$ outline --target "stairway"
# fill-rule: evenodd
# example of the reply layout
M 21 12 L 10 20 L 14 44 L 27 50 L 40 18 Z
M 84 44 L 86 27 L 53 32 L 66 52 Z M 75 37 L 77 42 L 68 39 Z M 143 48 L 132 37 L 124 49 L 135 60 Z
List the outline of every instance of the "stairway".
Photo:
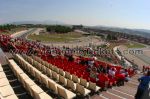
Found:
M 101 95 L 95 95 L 92 97 L 90 98 L 93 99 L 134 99 L 134 96 L 136 93 L 139 82 L 138 83 L 137 79 L 142 76 L 141 72 L 140 74 L 137 74 L 133 76 L 129 82 L 125 82 L 125 85 L 123 86 L 118 86 L 120 87 L 116 86 L 111 88 L 106 91 L 103 91 L 99 94 Z
M 9 66 L 10 65 L 3 65 L 2 67 L 4 71 L 4 72 L 6 75 L 7 79 L 8 79 L 10 84 L 18 98 L 19 99 L 33 99 L 27 92 L 22 85 L 17 79 L 17 78 L 14 74 Z

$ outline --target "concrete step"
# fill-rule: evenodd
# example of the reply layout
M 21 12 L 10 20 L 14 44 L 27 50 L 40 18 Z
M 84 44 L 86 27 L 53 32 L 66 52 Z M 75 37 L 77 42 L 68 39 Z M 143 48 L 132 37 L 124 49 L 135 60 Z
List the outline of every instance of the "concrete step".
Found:
M 121 87 L 115 87 L 114 89 L 118 90 L 119 91 L 126 93 L 130 95 L 133 95 L 134 96 L 137 90 L 138 89 L 133 89 L 132 87 L 128 86 L 125 86 Z
M 108 90 L 108 91 L 116 95 L 123 97 L 127 99 L 134 99 L 134 97 L 130 95 L 128 95 L 128 94 L 114 89 L 112 89 Z
M 109 91 L 105 91 L 107 92 L 102 92 L 101 95 L 102 96 L 109 99 L 127 99 L 119 95 L 113 93 Z

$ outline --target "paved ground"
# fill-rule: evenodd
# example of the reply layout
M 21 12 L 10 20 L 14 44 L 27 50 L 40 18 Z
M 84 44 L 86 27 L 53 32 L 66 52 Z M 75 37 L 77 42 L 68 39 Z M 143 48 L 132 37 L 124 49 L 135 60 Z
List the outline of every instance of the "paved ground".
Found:
M 124 54 L 124 55 L 128 60 L 133 61 L 134 59 L 134 63 L 138 65 L 140 70 L 141 68 L 142 70 L 142 66 L 144 66 L 142 65 L 149 66 L 150 64 L 135 56 L 136 55 L 128 54 Z M 119 50 L 122 52 L 125 50 L 127 50 L 127 47 L 125 46 L 119 46 Z

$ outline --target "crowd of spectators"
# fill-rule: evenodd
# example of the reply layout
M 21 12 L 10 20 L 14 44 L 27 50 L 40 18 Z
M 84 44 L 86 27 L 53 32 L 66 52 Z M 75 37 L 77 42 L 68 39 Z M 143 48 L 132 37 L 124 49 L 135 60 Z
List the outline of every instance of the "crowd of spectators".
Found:
M 8 36 L 4 35 L 0 35 L 0 44 L 3 50 L 9 52 L 7 51 L 14 53 L 26 54 L 29 55 L 33 54 L 40 57 L 43 56 L 44 56 L 48 59 L 45 60 L 51 59 L 49 58 L 54 58 L 59 56 L 59 57 L 61 56 L 66 58 L 68 63 L 70 62 L 70 63 L 72 62 L 86 67 L 85 72 L 87 75 L 88 73 L 90 77 L 87 77 L 86 80 L 90 81 L 95 82 L 100 86 L 102 86 L 101 82 L 102 83 L 104 84 L 102 85 L 106 87 L 104 88 L 110 87 L 113 85 L 124 85 L 125 80 L 126 81 L 129 81 L 132 74 L 134 74 L 134 70 L 131 68 L 126 68 L 126 69 L 120 66 L 114 66 L 110 64 L 103 62 L 97 60 L 96 56 L 94 56 L 91 58 L 85 58 L 81 56 L 77 56 L 70 54 L 67 53 L 63 54 L 61 53 L 61 49 L 54 47 L 47 46 L 43 45 L 40 43 L 33 41 L 29 41 L 18 38 L 14 39 Z M 53 53 L 51 52 L 55 51 L 58 53 Z

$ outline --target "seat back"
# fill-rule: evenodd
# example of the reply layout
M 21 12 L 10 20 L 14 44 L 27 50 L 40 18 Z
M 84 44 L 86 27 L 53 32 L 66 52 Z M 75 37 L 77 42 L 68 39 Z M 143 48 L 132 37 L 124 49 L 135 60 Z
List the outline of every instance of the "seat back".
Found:
M 59 77 L 57 73 L 53 71 L 51 71 L 52 73 L 52 78 L 57 81 L 59 80 Z
M 47 88 L 48 86 L 48 79 L 49 79 L 46 75 L 42 74 L 41 75 L 41 83 L 45 85 L 46 85 Z
M 67 81 L 66 80 L 63 76 L 59 75 L 59 82 L 62 83 L 65 87 L 67 85 Z
M 36 67 L 40 70 L 42 70 L 42 66 L 39 62 L 35 67 Z
M 46 72 L 47 70 L 47 75 L 50 77 L 52 77 L 52 74 L 50 69 L 48 67 L 47 69 Z
M 85 96 L 85 91 L 83 86 L 77 83 L 76 90 L 77 92 L 84 96 Z
M 74 92 L 76 89 L 74 83 L 74 82 L 68 79 L 67 80 L 67 87 L 72 89 Z
M 47 73 L 46 68 L 43 64 L 41 67 L 43 73 L 46 74 Z
M 72 80 L 72 77 L 70 73 L 69 72 L 65 72 L 65 77 L 71 80 Z
M 54 66 L 52 65 L 51 65 L 48 67 L 52 70 L 54 70 Z
M 68 99 L 67 94 L 65 90 L 66 89 L 60 88 L 62 87 L 57 86 L 58 92 L 58 94 L 64 98 L 64 99 Z
M 35 77 L 41 84 L 41 75 L 42 73 L 38 71 L 35 71 Z
M 89 81 L 89 85 L 88 88 L 95 91 L 96 89 L 96 83 L 90 82 Z
M 43 65 L 47 65 L 46 64 L 44 60 L 41 60 L 41 64 Z
M 85 87 L 89 86 L 88 85 L 87 80 L 86 80 L 82 78 L 80 78 L 80 84 Z
M 72 75 L 72 81 L 76 82 L 74 83 L 79 83 L 79 80 L 77 76 L 76 75 Z
M 45 65 L 48 69 L 50 65 L 50 64 L 46 61 Z
M 58 92 L 56 84 L 50 80 L 48 80 L 48 88 L 50 88 L 54 93 L 58 94 Z
M 63 76 L 65 76 L 65 72 L 61 69 L 59 69 L 59 74 Z
M 59 67 L 58 69 L 55 65 L 54 67 L 54 71 L 57 73 L 59 73 Z
M 34 78 L 35 76 L 35 71 L 33 67 L 30 69 L 31 76 L 32 75 Z

